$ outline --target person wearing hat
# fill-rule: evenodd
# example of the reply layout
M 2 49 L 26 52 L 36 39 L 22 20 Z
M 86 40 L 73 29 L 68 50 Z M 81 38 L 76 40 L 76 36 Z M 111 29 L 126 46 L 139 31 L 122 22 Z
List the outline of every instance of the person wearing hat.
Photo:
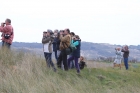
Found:
M 43 36 L 42 41 L 43 46 L 44 56 L 46 60 L 47 66 L 48 67 L 50 68 L 50 65 L 54 70 L 55 72 L 56 70 L 56 69 L 53 62 L 52 61 L 52 45 L 53 39 L 54 39 L 52 35 L 54 33 L 52 31 L 48 29 L 48 30 L 43 32 Z

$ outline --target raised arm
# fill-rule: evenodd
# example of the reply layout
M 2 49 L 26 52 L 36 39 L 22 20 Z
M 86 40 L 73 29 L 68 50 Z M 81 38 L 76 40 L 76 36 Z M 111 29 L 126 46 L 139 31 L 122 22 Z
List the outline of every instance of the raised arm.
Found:
M 4 27 L 0 26 L 0 32 L 10 32 L 11 31 L 11 27 L 10 26 L 6 26 Z
M 126 53 L 130 51 L 122 49 L 121 52 L 126 52 Z
M 51 39 L 50 37 L 43 37 L 42 40 L 43 45 L 44 44 L 49 42 Z
M 70 36 L 67 35 L 63 37 L 61 34 L 60 39 L 62 42 L 66 42 L 66 41 L 70 40 Z
M 76 47 L 77 46 L 79 45 L 79 41 L 77 41 L 73 43 Z M 73 41 L 72 40 L 72 42 L 73 42 Z

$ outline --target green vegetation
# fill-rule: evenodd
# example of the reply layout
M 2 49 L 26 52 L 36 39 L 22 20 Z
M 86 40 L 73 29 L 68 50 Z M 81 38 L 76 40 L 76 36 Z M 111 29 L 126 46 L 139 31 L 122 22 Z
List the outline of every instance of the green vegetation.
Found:
M 134 69 L 132 65 L 129 70 L 126 71 L 124 68 L 120 71 L 119 68 L 112 69 L 111 67 L 109 68 L 86 68 L 82 70 L 80 75 L 76 75 L 76 69 L 70 70 L 67 72 L 60 69 L 58 69 L 56 73 L 51 69 L 47 69 L 46 66 L 45 60 L 33 54 L 27 54 L 20 52 L 15 52 L 13 51 L 9 52 L 5 49 L 4 51 L 0 50 L 0 93 L 140 93 L 140 67 L 138 66 Z

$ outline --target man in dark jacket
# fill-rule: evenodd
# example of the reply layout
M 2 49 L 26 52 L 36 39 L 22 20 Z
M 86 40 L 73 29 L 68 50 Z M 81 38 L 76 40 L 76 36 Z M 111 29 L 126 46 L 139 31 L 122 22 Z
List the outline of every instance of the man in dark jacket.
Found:
M 54 31 L 54 36 L 53 47 L 53 51 L 55 54 L 56 61 L 58 57 L 57 56 L 57 38 L 58 40 L 57 36 L 59 36 L 57 34 L 59 33 L 55 32 Z

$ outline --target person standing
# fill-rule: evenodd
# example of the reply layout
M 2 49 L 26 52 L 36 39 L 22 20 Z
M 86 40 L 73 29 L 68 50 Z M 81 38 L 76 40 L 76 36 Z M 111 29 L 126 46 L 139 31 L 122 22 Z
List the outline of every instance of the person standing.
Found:
M 56 32 L 54 32 L 54 36 L 53 47 L 53 51 L 55 55 L 56 63 L 57 61 L 57 57 L 58 59 L 57 54 L 57 39 L 58 33 Z
M 122 56 L 121 49 L 119 48 L 115 48 L 116 52 L 116 57 L 114 61 L 114 68 L 116 64 L 118 64 L 121 70 L 121 60 Z
M 2 31 L 2 40 L 1 38 L 2 42 L 2 47 L 5 47 L 10 48 L 11 45 L 14 37 L 14 32 L 13 28 L 11 24 L 11 20 L 10 19 L 6 19 L 5 22 L 6 23 L 1 23 L 0 30 L 1 33 Z
M 70 68 L 70 63 L 73 59 L 75 61 L 75 65 L 78 75 L 80 72 L 80 68 L 79 67 L 78 60 L 80 57 L 81 43 L 81 41 L 78 35 L 75 35 L 75 41 L 74 39 L 73 43 L 76 47 L 76 51 L 75 49 L 71 55 L 72 55 L 72 56 L 68 58 L 68 65 Z
M 50 68 L 50 65 L 54 70 L 56 73 L 56 69 L 53 62 L 52 61 L 52 44 L 54 37 L 53 39 L 52 33 L 54 33 L 50 30 L 46 30 L 48 31 L 46 32 L 47 31 L 43 32 L 43 35 L 42 42 L 43 46 L 44 56 L 46 60 L 47 66 L 48 67 Z
M 123 54 L 124 62 L 124 64 L 127 71 L 129 67 L 128 68 L 128 63 L 129 51 L 128 46 L 127 45 L 123 47 L 121 51 L 121 52 L 125 53 Z
M 74 61 L 73 59 L 70 63 L 70 69 L 71 69 L 75 68 Z M 71 42 L 72 44 L 73 42 L 74 38 L 75 39 L 74 35 L 75 37 L 75 33 L 73 32 L 70 33 L 72 39 Z M 69 57 L 73 56 L 71 55 L 70 53 Z
M 61 65 L 63 61 L 64 69 L 65 71 L 69 71 L 68 70 L 67 58 L 66 47 L 67 49 L 69 45 L 70 46 L 71 41 L 70 30 L 69 29 L 65 29 L 64 32 L 64 34 L 61 34 L 60 37 L 60 42 L 61 40 L 60 45 L 60 52 L 61 50 L 59 57 L 58 56 L 58 60 L 57 64 L 58 68 L 61 68 Z

